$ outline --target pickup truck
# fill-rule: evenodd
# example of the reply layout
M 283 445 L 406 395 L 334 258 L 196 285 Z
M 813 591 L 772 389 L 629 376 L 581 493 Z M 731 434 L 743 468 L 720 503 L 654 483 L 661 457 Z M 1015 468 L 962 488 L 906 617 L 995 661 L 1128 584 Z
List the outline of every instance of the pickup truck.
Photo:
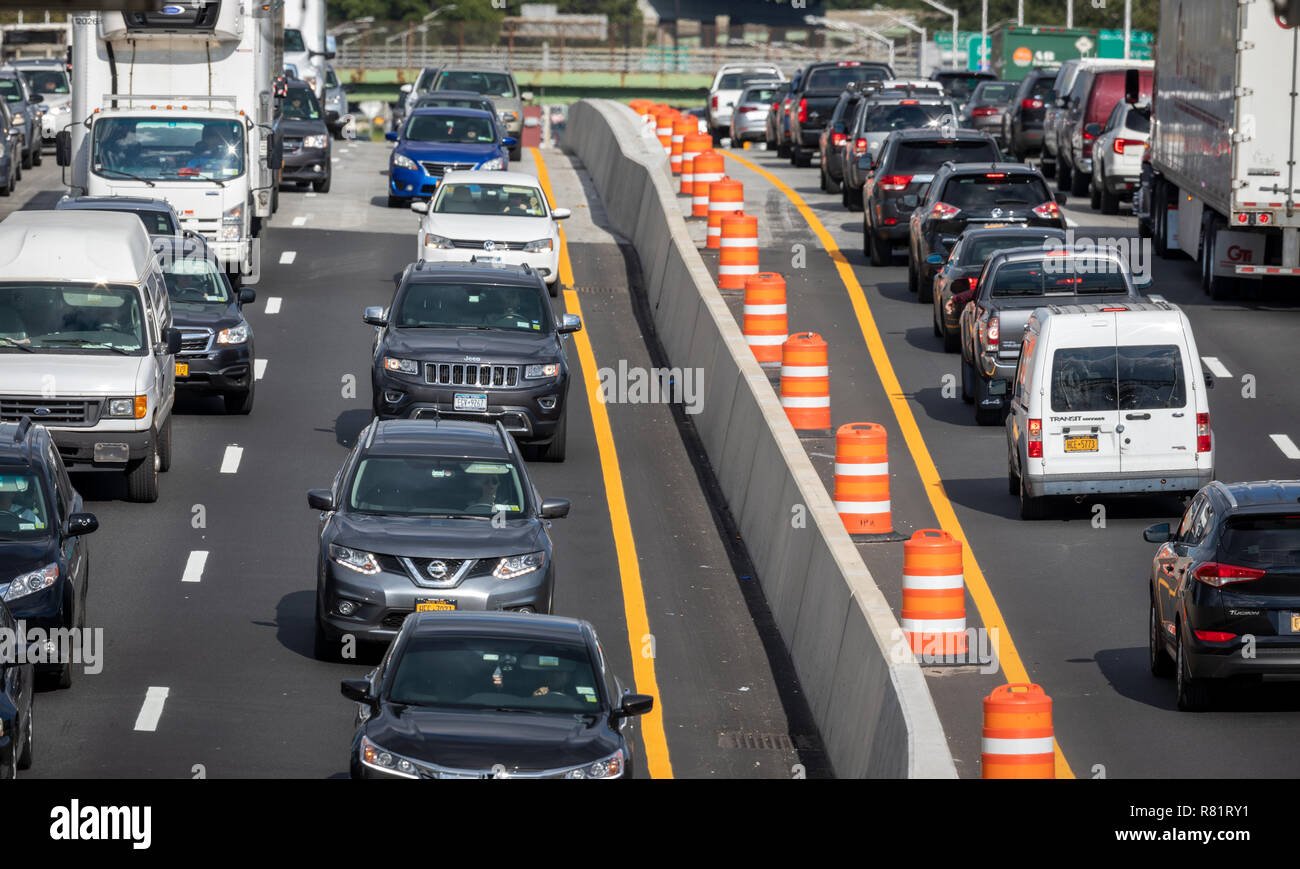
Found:
M 884 63 L 852 60 L 848 61 L 826 61 L 813 63 L 806 67 L 790 93 L 790 159 L 793 166 L 804 167 L 810 166 L 812 156 L 818 149 L 821 132 L 831 118 L 840 96 L 850 83 L 871 80 L 890 80 L 895 78 L 892 68 Z
M 975 298 L 961 313 L 962 400 L 973 404 L 976 422 L 980 425 L 999 425 L 1009 407 L 1010 383 L 1015 376 L 1023 334 L 1035 309 L 1050 305 L 1096 303 L 1121 305 L 1153 300 L 1142 294 L 1151 284 L 1150 276 L 1134 276 L 1123 258 L 1113 249 L 1086 248 L 1068 249 L 1063 244 L 1049 244 L 1037 248 L 999 251 L 989 257 L 979 278 Z

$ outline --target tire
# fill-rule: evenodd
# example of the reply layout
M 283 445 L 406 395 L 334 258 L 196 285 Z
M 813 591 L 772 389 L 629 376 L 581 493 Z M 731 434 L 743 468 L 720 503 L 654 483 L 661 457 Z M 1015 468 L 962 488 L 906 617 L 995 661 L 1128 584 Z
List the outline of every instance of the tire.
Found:
M 158 498 L 158 465 L 157 436 L 155 432 L 150 444 L 150 449 L 146 456 L 127 468 L 126 477 L 129 501 L 148 503 L 156 502 Z
M 933 300 L 933 288 L 934 278 L 921 271 L 918 275 L 918 289 L 916 302 L 924 304 L 932 304 Z
M 917 293 L 919 284 L 914 260 L 909 257 L 908 274 L 908 289 L 910 293 Z
M 332 180 L 332 172 L 328 173 L 323 181 L 312 182 L 312 188 L 315 193 L 328 193 L 330 189 Z
M 941 324 L 940 329 L 942 334 L 944 350 L 947 353 L 956 353 L 960 351 L 960 335 L 957 331 L 949 332 L 943 323 L 941 317 Z
M 1056 172 L 1056 185 L 1058 190 L 1062 192 L 1067 192 L 1071 189 L 1072 183 L 1072 174 L 1070 168 L 1062 162 L 1058 161 Z
M 33 167 L 38 167 L 42 165 L 43 158 L 39 141 L 33 149 L 31 161 Z
M 1102 192 L 1102 185 L 1094 175 L 1091 181 L 1089 190 L 1090 206 L 1094 211 L 1100 211 L 1102 202 L 1101 194 Z
M 794 166 L 801 168 L 808 168 L 811 164 L 812 151 L 807 149 L 799 148 L 795 152 Z
M 1070 193 L 1074 196 L 1082 196 L 1089 193 L 1090 180 L 1089 177 L 1076 170 L 1071 174 Z
M 833 194 L 839 192 L 842 185 L 842 181 L 837 181 L 831 177 L 829 173 L 824 166 L 821 169 L 824 180 L 824 188 L 827 193 Z
M 1159 622 L 1154 601 L 1150 601 L 1150 607 L 1149 621 L 1149 667 L 1153 676 L 1160 678 L 1169 678 L 1174 675 L 1174 662 L 1166 651 L 1159 627 Z
M 1119 196 L 1110 192 L 1105 185 L 1104 179 L 1094 178 L 1094 191 L 1097 191 L 1097 197 L 1099 200 L 1100 212 L 1105 215 L 1115 215 L 1119 213 L 1119 207 L 1120 201 Z
M 33 157 L 31 152 L 26 151 L 22 154 L 20 163 L 23 170 L 28 170 L 33 168 Z
M 892 258 L 892 250 L 888 248 L 882 250 L 880 241 L 872 230 L 864 224 L 864 240 L 865 252 L 869 257 L 871 265 L 877 267 L 884 267 L 889 265 Z
M 1039 161 L 1039 169 L 1046 178 L 1054 178 L 1057 173 L 1056 161 L 1046 155 L 1045 149 Z
M 790 148 L 788 144 L 780 144 L 776 147 L 777 156 L 784 159 L 789 157 Z
M 1002 408 L 992 410 L 983 408 L 982 400 L 989 396 L 988 389 L 988 382 L 976 375 L 973 385 L 974 399 L 974 418 L 978 426 L 991 426 L 999 424 L 1002 420 Z
M 1018 484 L 1019 514 L 1022 521 L 1039 521 L 1046 517 L 1045 499 L 1041 497 L 1033 497 L 1027 494 L 1022 476 Z
M 1020 490 L 1020 481 L 1019 477 L 1009 463 L 1008 470 L 1008 494 L 1013 497 L 1018 497 Z
M 158 442 L 159 472 L 166 472 L 170 469 L 172 462 L 173 449 L 172 424 L 172 417 L 169 413 L 167 420 L 158 434 Z
M 963 359 L 961 362 L 961 376 L 962 398 L 965 403 L 972 404 L 974 400 L 974 395 L 971 386 L 974 376 L 972 365 Z
M 1175 674 L 1176 678 L 1176 706 L 1181 711 L 1199 711 L 1207 709 L 1211 702 L 1210 685 L 1207 680 L 1194 678 L 1190 674 L 1189 667 L 1183 654 L 1183 646 L 1180 638 L 1176 648 Z
M 519 162 L 522 158 L 522 144 L 518 144 L 509 150 L 508 159 L 512 162 Z M 522 135 L 522 131 L 521 129 L 520 135 Z
M 29 696 L 27 720 L 27 727 L 22 747 L 17 755 L 16 766 L 18 770 L 26 770 L 31 768 L 33 761 L 33 739 L 34 705 Z
M 251 413 L 255 399 L 255 381 L 251 381 L 248 390 L 244 392 L 227 393 L 222 396 L 226 414 L 231 415 L 247 415 Z
M 551 441 L 539 453 L 540 460 L 553 463 L 565 461 L 567 434 L 567 408 L 562 412 L 559 424 Z
M 824 165 L 821 165 L 819 173 L 819 189 L 823 192 L 834 192 L 829 190 L 829 179 Z
M 317 660 L 327 662 L 336 662 L 340 659 L 339 650 L 339 642 L 330 638 L 321 623 L 318 615 L 313 615 L 314 624 L 313 655 Z
M 22 163 L 21 158 L 15 165 L 15 180 L 21 180 L 23 176 L 22 173 Z
M 271 196 L 271 211 L 273 216 L 278 211 L 279 207 L 279 185 L 273 185 Z
M 547 286 L 548 295 L 552 298 L 557 298 L 560 294 L 562 288 L 561 283 L 558 279 Z
M 389 194 L 387 198 L 387 207 L 392 208 L 401 207 L 409 201 L 403 197 L 400 197 Z

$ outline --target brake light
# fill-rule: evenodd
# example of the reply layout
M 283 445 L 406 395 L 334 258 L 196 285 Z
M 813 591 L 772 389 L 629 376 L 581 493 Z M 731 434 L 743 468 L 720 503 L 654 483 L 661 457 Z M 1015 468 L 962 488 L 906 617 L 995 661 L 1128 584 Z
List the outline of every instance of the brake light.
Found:
M 807 119 L 807 98 L 801 98 L 799 102 L 797 119 L 800 124 L 805 123 Z
M 1034 419 L 1028 419 L 1027 438 L 1028 458 L 1043 458 L 1042 424 L 1040 419 Z
M 1228 584 L 1257 580 L 1265 575 L 1265 569 L 1251 568 L 1214 562 L 1206 562 L 1197 566 L 1192 572 L 1193 578 L 1211 587 L 1220 588 Z
M 992 106 L 985 106 L 981 107 L 978 107 L 972 110 L 972 117 L 986 117 L 994 115 L 998 112 L 997 108 Z
M 1032 212 L 1040 217 L 1048 219 L 1058 219 L 1062 216 L 1058 204 L 1054 201 L 1049 201 L 1032 209 Z
M 1234 633 L 1218 631 L 1210 631 L 1194 630 L 1194 634 L 1198 640 L 1213 642 L 1227 642 L 1235 639 L 1237 635 Z
M 843 67 L 856 67 L 861 65 L 861 61 L 840 61 L 836 66 Z
M 912 175 L 887 175 L 881 178 L 879 182 L 883 190 L 892 191 L 904 191 L 912 181 Z
M 714 95 L 711 100 L 711 105 L 713 109 L 717 109 L 719 105 L 719 100 L 718 96 Z
M 905 99 L 900 101 L 900 105 L 918 105 L 920 101 L 913 99 Z
M 838 146 L 844 143 L 848 139 L 847 134 L 841 133 L 832 133 L 831 137 L 832 145 L 834 146 Z
M 759 110 L 759 107 L 754 105 L 741 105 L 738 110 L 741 112 L 750 112 Z
M 950 218 L 960 213 L 961 209 L 942 202 L 936 202 L 932 208 L 930 215 L 933 218 L 939 219 Z
M 989 180 L 1006 178 L 1006 173 L 986 173 L 985 178 Z
M 1197 453 L 1203 453 L 1211 451 L 1211 435 L 1209 413 L 1198 413 L 1196 417 L 1197 431 Z
M 1115 154 L 1123 156 L 1125 147 L 1132 146 L 1144 145 L 1147 143 L 1142 140 L 1116 138 L 1113 142 L 1112 146 Z
M 1000 319 L 996 316 L 992 316 L 988 322 L 987 333 L 988 342 L 992 345 L 997 345 L 1000 338 Z
M 1045 106 L 1042 100 L 1031 98 L 1021 99 L 1021 109 L 1041 109 Z
M 771 104 L 771 109 L 769 110 L 776 111 L 779 109 L 779 102 L 775 102 Z

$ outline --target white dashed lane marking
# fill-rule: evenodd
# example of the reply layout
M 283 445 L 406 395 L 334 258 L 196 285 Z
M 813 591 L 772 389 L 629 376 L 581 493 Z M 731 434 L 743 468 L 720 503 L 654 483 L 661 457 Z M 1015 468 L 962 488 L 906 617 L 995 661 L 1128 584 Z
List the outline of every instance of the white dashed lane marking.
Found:
M 1231 374 L 1221 361 L 1217 357 L 1205 356 L 1201 358 L 1205 365 L 1215 377 L 1226 378 L 1230 378 Z
M 237 473 L 244 449 L 236 445 L 228 445 L 225 450 L 220 470 L 221 474 L 232 474 Z
M 165 701 L 169 693 L 169 687 L 148 687 L 144 702 L 136 720 L 134 727 L 135 731 L 144 731 L 151 732 L 156 731 L 158 722 L 162 713 Z
M 267 360 L 263 358 L 259 358 L 254 361 L 254 368 L 255 380 L 260 380 L 263 378 L 267 364 Z
M 1300 460 L 1300 448 L 1294 443 L 1290 437 L 1284 434 L 1273 434 L 1269 436 L 1288 459 Z
M 292 219 L 292 226 L 301 226 L 305 225 L 307 218 L 304 216 L 297 216 Z
M 182 582 L 201 582 L 202 575 L 208 556 L 208 551 L 192 551 L 189 555 L 182 577 Z
M 265 313 L 271 315 L 279 313 L 281 309 L 282 298 L 273 296 L 267 298 Z
M 296 251 L 286 251 L 281 254 L 278 264 L 287 265 L 293 264 L 296 258 Z

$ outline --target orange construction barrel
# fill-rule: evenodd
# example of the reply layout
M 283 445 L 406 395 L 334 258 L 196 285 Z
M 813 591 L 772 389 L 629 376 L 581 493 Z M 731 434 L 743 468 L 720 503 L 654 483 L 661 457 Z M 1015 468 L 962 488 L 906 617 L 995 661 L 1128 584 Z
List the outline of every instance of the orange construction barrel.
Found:
M 983 779 L 1053 779 L 1055 775 L 1054 738 L 1052 720 L 1052 702 L 1039 685 L 1027 683 L 997 686 L 983 702 L 983 720 L 981 766 Z
M 872 423 L 851 423 L 837 428 L 834 473 L 834 502 L 849 534 L 887 534 L 892 532 L 889 474 L 887 451 L 887 432 L 883 426 Z

